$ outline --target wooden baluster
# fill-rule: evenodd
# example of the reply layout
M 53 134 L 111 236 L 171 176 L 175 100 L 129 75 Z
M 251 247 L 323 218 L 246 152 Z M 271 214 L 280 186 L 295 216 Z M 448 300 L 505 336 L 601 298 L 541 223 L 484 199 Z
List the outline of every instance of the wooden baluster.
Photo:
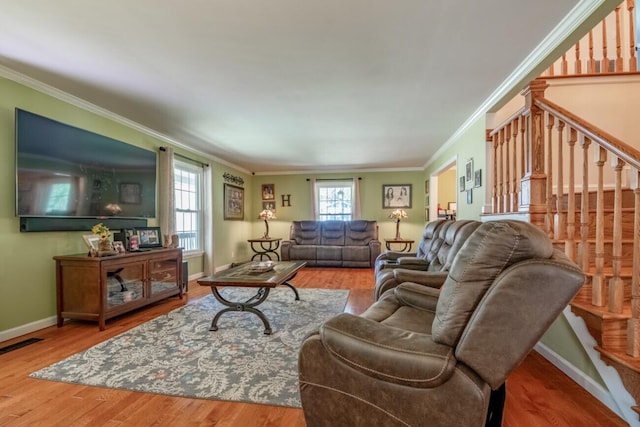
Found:
M 622 172 L 625 162 L 618 158 L 614 158 L 615 181 L 614 216 L 613 245 L 613 276 L 609 281 L 609 311 L 613 313 L 623 313 L 624 289 L 624 282 L 621 277 L 622 257 Z
M 512 181 L 512 188 L 511 199 L 510 203 L 512 208 L 512 212 L 518 212 L 519 208 L 518 203 L 518 183 L 517 162 L 518 158 L 517 141 L 518 131 L 519 119 L 520 118 L 516 117 L 513 122 L 512 130 L 513 144 L 513 153 L 512 160 L 513 164 Z
M 547 178 L 546 185 L 546 205 L 545 226 L 545 230 L 551 239 L 553 237 L 553 153 L 552 147 L 553 143 L 553 127 L 555 119 L 552 115 L 546 113 L 547 119 L 547 151 L 546 174 Z
M 588 181 L 589 173 L 588 161 L 589 155 L 589 147 L 591 143 L 590 138 L 582 136 L 581 146 L 583 150 L 582 187 L 581 202 L 580 225 L 580 236 L 581 240 L 580 245 L 580 265 L 584 272 L 589 270 L 589 244 L 588 240 L 589 234 L 589 179 Z
M 602 47 L 602 53 L 603 57 L 601 62 L 600 73 L 609 73 L 609 68 L 608 63 L 609 63 L 607 47 L 607 29 L 606 16 L 601 22 Z
M 582 73 L 582 64 L 580 54 L 580 41 L 577 41 L 575 45 L 575 74 L 577 75 L 581 75 Z
M 506 212 L 504 204 L 504 128 L 501 128 L 498 134 L 499 136 L 499 162 L 498 166 L 499 186 L 498 204 L 500 213 Z
M 596 62 L 594 58 L 593 49 L 593 31 L 591 30 L 588 34 L 588 49 L 589 53 L 588 68 L 588 73 L 592 74 L 596 73 Z
M 563 136 L 565 125 L 564 121 L 558 119 L 557 132 L 558 143 L 557 147 L 558 153 L 557 165 L 556 204 L 555 203 L 556 218 L 554 228 L 554 234 L 556 240 L 564 239 L 566 236 L 566 216 L 564 202 L 564 179 L 563 170 L 564 166 L 563 151 Z
M 525 174 L 527 161 L 526 161 L 528 153 L 530 153 L 530 149 L 527 149 L 528 143 L 526 139 L 527 125 L 528 122 L 526 117 L 524 115 L 520 117 L 520 122 L 521 152 L 520 158 L 521 160 L 519 182 L 518 188 L 519 188 L 518 206 L 518 210 L 521 203 L 521 195 L 520 181 L 524 178 Z
M 629 29 L 629 47 L 630 51 L 629 66 L 629 71 L 633 72 L 637 71 L 636 44 L 635 37 L 636 33 L 635 26 L 635 0 L 627 0 L 627 4 Z
M 510 154 L 510 150 L 511 130 L 512 124 L 508 123 L 504 129 L 505 139 L 504 143 L 505 149 L 505 160 L 504 167 L 505 165 L 504 182 L 504 198 L 502 203 L 505 208 L 504 212 L 513 212 L 513 208 L 510 203 L 510 198 L 511 190 L 510 186 L 511 182 L 510 175 L 511 177 L 510 169 L 511 159 Z
M 605 235 L 604 230 L 604 200 L 603 167 L 607 158 L 607 152 L 603 147 L 598 147 L 596 153 L 596 160 L 598 179 L 597 190 L 596 217 L 595 221 L 596 225 L 595 260 L 595 273 L 593 277 L 592 288 L 592 304 L 596 306 L 604 306 L 606 303 L 605 299 L 606 289 L 604 275 L 604 239 Z
M 640 170 L 633 170 L 631 177 L 631 189 L 633 189 L 634 197 L 633 256 L 632 282 L 631 317 L 628 321 L 627 325 L 627 353 L 634 357 L 640 357 Z
M 492 173 L 493 173 L 492 193 L 492 213 L 499 213 L 498 194 L 498 173 L 497 175 L 498 155 L 497 151 L 498 149 L 498 136 L 495 132 L 492 139 L 492 145 L 493 165 L 494 165 Z
M 567 57 L 566 53 L 563 53 L 561 60 L 561 75 L 564 76 L 568 75 L 568 66 Z
M 621 33 L 622 29 L 621 26 L 620 13 L 621 7 L 617 6 L 615 10 L 616 32 L 616 49 L 615 72 L 623 72 L 624 62 L 622 56 L 622 40 Z
M 569 134 L 568 144 L 569 146 L 569 171 L 568 194 L 567 221 L 567 237 L 565 243 L 565 254 L 574 261 L 576 261 L 575 240 L 575 221 L 576 217 L 575 202 L 575 154 L 574 150 L 577 139 L 577 131 L 571 127 Z

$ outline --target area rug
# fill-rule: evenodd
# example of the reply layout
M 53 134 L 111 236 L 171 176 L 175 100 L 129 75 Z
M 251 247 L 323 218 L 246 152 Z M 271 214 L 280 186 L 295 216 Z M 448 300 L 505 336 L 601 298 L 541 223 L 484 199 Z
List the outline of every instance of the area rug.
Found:
M 301 301 L 296 301 L 294 293 L 288 288 L 272 289 L 266 301 L 258 307 L 266 314 L 273 330 L 272 335 L 264 335 L 264 325 L 255 314 L 247 312 L 230 312 L 223 314 L 218 323 L 219 331 L 208 331 L 213 317 L 223 306 L 210 295 L 139 326 L 86 350 L 31 374 L 35 378 L 79 384 L 194 398 L 247 402 L 300 408 L 297 367 L 298 351 L 305 337 L 327 319 L 343 311 L 348 297 L 348 290 L 312 289 L 298 289 Z M 246 300 L 255 293 L 250 288 L 222 288 L 221 294 L 231 300 Z

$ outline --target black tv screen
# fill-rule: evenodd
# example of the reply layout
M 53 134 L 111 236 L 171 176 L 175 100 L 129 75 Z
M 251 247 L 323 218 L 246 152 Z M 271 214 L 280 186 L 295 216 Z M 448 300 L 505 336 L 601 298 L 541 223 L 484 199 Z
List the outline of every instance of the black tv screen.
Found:
M 156 181 L 156 153 L 16 108 L 16 215 L 22 217 L 73 217 L 100 218 L 104 217 L 145 218 L 155 217 Z

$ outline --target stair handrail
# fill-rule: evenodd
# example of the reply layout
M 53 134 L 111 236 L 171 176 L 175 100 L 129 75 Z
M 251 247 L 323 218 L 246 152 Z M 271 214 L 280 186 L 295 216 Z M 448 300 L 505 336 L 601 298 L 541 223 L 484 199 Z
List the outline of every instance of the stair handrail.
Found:
M 590 138 L 592 142 L 595 142 L 618 157 L 626 163 L 640 170 L 640 151 L 612 135 L 607 132 L 545 98 L 538 98 L 534 100 L 534 104 L 545 111 L 559 118 L 572 127 Z

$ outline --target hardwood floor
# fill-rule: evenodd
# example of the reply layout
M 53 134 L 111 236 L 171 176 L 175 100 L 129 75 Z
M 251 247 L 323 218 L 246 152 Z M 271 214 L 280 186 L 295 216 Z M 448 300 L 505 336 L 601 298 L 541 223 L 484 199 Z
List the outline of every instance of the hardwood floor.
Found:
M 296 427 L 305 425 L 302 410 L 262 405 L 182 398 L 45 381 L 28 378 L 30 373 L 101 342 L 135 326 L 209 293 L 209 289 L 191 282 L 188 295 L 182 300 L 174 298 L 108 321 L 106 330 L 100 333 L 96 323 L 72 321 L 59 328 L 55 326 L 0 344 L 0 348 L 35 336 L 44 340 L 19 349 L 0 355 L 0 426 L 242 426 Z M 627 424 L 534 351 L 512 375 L 508 382 L 504 427 L 589 426 L 626 426 Z M 351 290 L 346 310 L 356 314 L 366 309 L 373 301 L 373 272 L 367 269 L 304 268 L 292 282 L 298 287 L 347 288 Z

